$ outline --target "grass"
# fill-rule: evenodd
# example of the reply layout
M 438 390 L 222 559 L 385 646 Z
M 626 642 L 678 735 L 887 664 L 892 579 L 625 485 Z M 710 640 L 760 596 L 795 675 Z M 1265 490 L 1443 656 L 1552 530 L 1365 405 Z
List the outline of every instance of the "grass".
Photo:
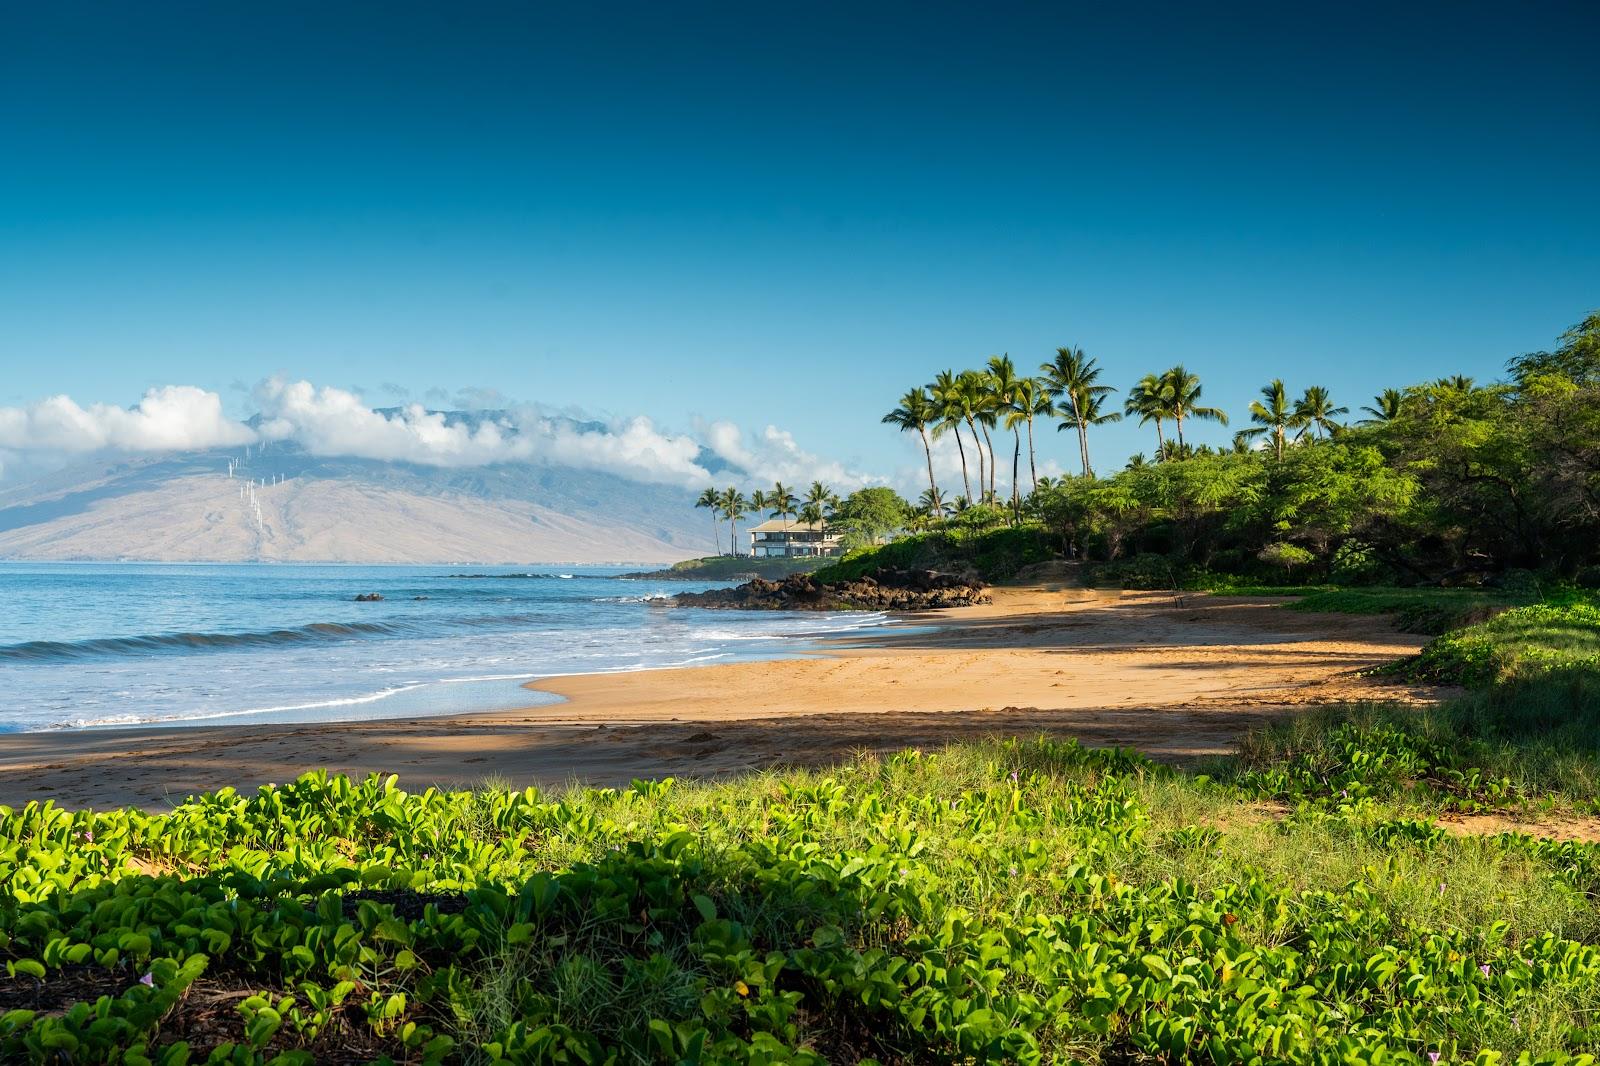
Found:
M 1011 738 L 704 783 L 636 781 L 630 789 L 401 791 L 392 779 L 355 782 L 318 773 L 247 797 L 224 792 L 194 798 L 169 814 L 0 809 L 0 1061 L 295 1066 L 317 1062 L 516 1063 L 1126 1062 L 1167 1061 L 1586 1063 L 1600 1048 L 1600 845 L 1508 834 L 1450 836 L 1434 819 L 1446 814 L 1591 814 L 1600 809 L 1600 692 L 1594 608 L 1576 601 L 1511 609 L 1438 638 L 1421 659 L 1479 686 L 1434 707 L 1357 706 L 1319 709 L 1247 736 L 1236 756 L 1186 774 L 1126 752 Z M 1494 605 L 1484 594 L 1318 588 L 1297 607 L 1465 618 Z
M 1583 602 L 1568 605 L 1540 604 L 1507 610 L 1489 619 L 1451 632 L 1428 644 L 1409 669 L 1415 676 L 1429 680 L 1474 685 L 1521 679 L 1551 673 L 1590 672 L 1600 669 L 1600 608 Z
M 1384 587 L 1346 587 L 1331 585 L 1270 585 L 1231 580 L 1203 582 L 1199 588 L 1222 595 L 1296 597 L 1289 610 L 1372 615 L 1381 614 L 1395 615 L 1397 628 L 1410 632 L 1437 635 L 1490 618 L 1502 611 L 1531 602 L 1530 597 L 1502 593 L 1494 590 Z
M 38 805 L 0 817 L 0 952 L 14 978 L 0 993 L 14 1007 L 81 978 L 82 964 L 112 975 L 107 999 L 81 1016 L 18 1009 L 0 1015 L 0 1059 L 51 1062 L 70 1043 L 75 1061 L 290 1063 L 350 1059 L 352 1046 L 415 1062 L 1126 1061 L 1143 1058 L 1241 1060 L 1268 1048 L 1283 1062 L 1471 1060 L 1485 1050 L 1555 1060 L 1600 1049 L 1587 1020 L 1600 1010 L 1600 850 L 1515 837 L 1449 838 L 1426 818 L 1439 807 L 1437 727 L 1373 709 L 1305 720 L 1256 739 L 1230 771 L 1189 777 L 1131 754 L 1042 741 L 995 741 L 706 784 L 639 782 L 627 790 L 403 792 L 375 778 L 361 785 L 318 775 L 250 797 L 204 796 L 168 815 L 66 813 Z M 241 989 L 206 1029 L 195 1013 L 233 987 Z M 1286 816 L 1260 807 L 1263 795 L 1287 800 Z M 172 1034 L 192 1037 L 181 1057 Z
M 746 578 L 752 575 L 775 581 L 793 574 L 810 572 L 817 569 L 825 560 L 816 558 L 786 557 L 713 556 L 676 562 L 666 570 L 649 572 L 642 576 L 659 577 L 664 576 L 688 580 L 705 580 L 720 581 Z
M 1301 801 L 1313 797 L 1326 801 L 1377 796 L 1390 801 L 1402 799 L 1428 811 L 1572 807 L 1595 810 L 1600 801 L 1600 677 L 1589 671 L 1552 674 L 1471 691 L 1432 707 L 1410 708 L 1380 704 L 1318 709 L 1252 733 L 1243 741 L 1240 757 L 1217 769 L 1217 776 L 1261 795 Z

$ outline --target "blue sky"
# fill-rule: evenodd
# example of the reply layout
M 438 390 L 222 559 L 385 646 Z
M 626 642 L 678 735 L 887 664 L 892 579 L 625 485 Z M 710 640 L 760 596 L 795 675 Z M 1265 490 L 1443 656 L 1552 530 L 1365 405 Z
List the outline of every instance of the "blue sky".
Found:
M 1265 379 L 1324 384 L 1353 408 L 1380 388 L 1459 371 L 1493 378 L 1508 355 L 1543 346 L 1600 302 L 1600 78 L 1592 53 L 1600 12 L 1594 4 L 1250 6 L 868 5 L 192 4 L 65 4 L 12 6 L 0 47 L 0 408 L 67 392 L 79 403 L 133 404 L 147 388 L 181 383 L 219 392 L 231 414 L 251 410 L 247 387 L 272 374 L 360 390 L 373 404 L 485 388 L 515 400 L 653 420 L 675 430 L 713 419 L 784 427 L 806 451 L 881 473 L 915 465 L 911 447 L 877 422 L 906 386 L 1004 351 L 1029 368 L 1063 343 L 1085 346 L 1119 386 L 1180 360 L 1203 376 L 1208 400 L 1241 415 Z M 1122 425 L 1099 434 L 1107 460 L 1150 447 L 1149 432 Z

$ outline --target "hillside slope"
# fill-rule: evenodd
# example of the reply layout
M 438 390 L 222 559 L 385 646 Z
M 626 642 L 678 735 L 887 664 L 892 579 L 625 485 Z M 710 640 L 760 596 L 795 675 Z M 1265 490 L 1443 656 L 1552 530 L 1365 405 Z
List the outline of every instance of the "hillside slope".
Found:
M 85 465 L 0 493 L 0 558 L 31 560 L 273 561 L 357 563 L 669 562 L 710 548 L 707 526 L 686 489 L 639 483 L 603 473 L 524 464 L 450 470 L 364 460 L 322 459 L 288 448 L 254 458 L 240 476 L 228 477 L 228 454 L 210 453 Z M 244 475 L 255 481 L 256 516 Z

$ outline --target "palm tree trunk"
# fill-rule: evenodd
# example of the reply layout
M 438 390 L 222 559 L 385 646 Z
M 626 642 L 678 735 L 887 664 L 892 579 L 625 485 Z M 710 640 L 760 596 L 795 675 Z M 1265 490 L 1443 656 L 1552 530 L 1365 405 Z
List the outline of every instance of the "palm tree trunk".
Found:
M 983 492 L 985 484 L 985 463 L 982 439 L 979 434 L 976 422 L 969 417 L 967 423 L 975 441 L 975 449 L 977 453 L 979 469 L 978 474 L 978 480 L 980 488 L 980 496 Z M 972 500 L 969 495 L 969 502 Z
M 1033 431 L 1033 418 L 1030 414 L 1027 420 L 1030 466 L 1031 492 L 1037 492 L 1037 480 L 1035 456 L 1035 445 Z
M 964 446 L 958 425 L 953 430 L 956 437 L 961 462 L 963 482 L 967 500 L 970 504 L 972 497 L 967 463 L 964 451 Z
M 930 483 L 930 488 L 936 496 L 938 491 L 934 478 L 934 474 L 933 465 L 931 459 L 931 446 L 925 428 L 919 426 L 919 433 L 924 445 Z
M 1013 467 L 1012 490 L 1014 510 L 1020 508 L 1020 496 L 1019 471 L 1021 440 L 1020 433 L 1017 428 L 1013 425 L 1014 441 Z
M 1076 393 L 1069 391 L 1069 397 L 1071 401 L 1074 425 L 1080 442 L 1080 454 L 1083 471 L 1083 475 L 1087 478 L 1090 474 L 1086 437 L 1086 425 L 1079 407 Z
M 989 469 L 988 495 L 991 500 L 996 496 L 996 469 L 995 455 L 992 442 L 992 436 L 988 433 L 987 425 L 982 425 L 984 440 L 987 444 L 989 459 Z
M 735 557 L 739 556 L 737 541 L 737 521 L 730 517 L 730 554 Z
M 1183 425 L 1182 413 L 1175 414 L 1177 440 L 1180 452 L 1184 448 Z
M 717 515 L 713 512 L 714 540 L 715 551 L 718 556 L 722 555 L 720 547 L 720 522 Z
M 1158 437 L 1158 448 L 1157 457 L 1158 461 L 1165 459 L 1165 443 L 1163 431 L 1162 420 L 1159 418 L 1155 419 L 1156 430 Z

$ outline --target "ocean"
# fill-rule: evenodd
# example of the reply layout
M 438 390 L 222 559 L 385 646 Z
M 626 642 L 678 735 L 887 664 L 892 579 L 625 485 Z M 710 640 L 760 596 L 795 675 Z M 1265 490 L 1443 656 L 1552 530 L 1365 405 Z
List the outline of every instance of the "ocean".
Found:
M 793 655 L 813 640 L 884 623 L 884 615 L 721 611 L 669 607 L 664 602 L 673 592 L 706 589 L 713 584 L 621 577 L 624 568 L 566 567 L 224 565 L 0 563 L 0 732 L 106 726 L 337 721 L 519 708 L 556 700 L 520 687 L 525 680 L 566 674 L 647 669 Z M 382 600 L 357 603 L 355 596 L 373 592 Z

